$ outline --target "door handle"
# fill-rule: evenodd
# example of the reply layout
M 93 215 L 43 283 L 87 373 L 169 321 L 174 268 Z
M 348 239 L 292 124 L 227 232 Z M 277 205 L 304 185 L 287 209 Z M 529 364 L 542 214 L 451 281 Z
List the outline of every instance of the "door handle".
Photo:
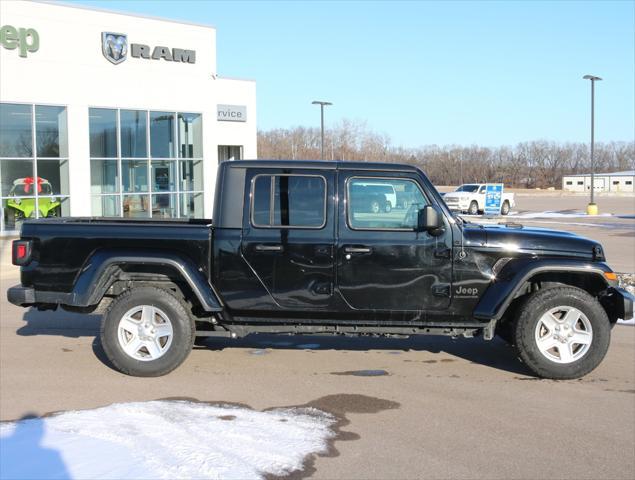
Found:
M 283 249 L 282 245 L 269 245 L 259 244 L 255 246 L 255 250 L 263 252 L 268 251 L 282 251 Z
M 371 252 L 371 248 L 369 247 L 345 247 L 344 249 L 345 253 L 369 253 Z

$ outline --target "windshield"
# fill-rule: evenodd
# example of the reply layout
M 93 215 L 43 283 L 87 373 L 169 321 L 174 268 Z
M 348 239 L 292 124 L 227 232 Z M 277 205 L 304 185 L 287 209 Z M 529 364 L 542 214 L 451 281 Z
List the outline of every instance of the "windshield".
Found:
M 52 188 L 50 183 L 45 180 L 39 179 L 37 186 L 35 188 L 33 178 L 27 177 L 22 181 L 14 184 L 9 193 L 10 196 L 35 196 L 35 189 L 39 195 L 52 195 Z
M 466 185 L 462 185 L 455 190 L 457 192 L 467 192 L 472 193 L 477 191 L 480 185 L 476 184 L 464 184 Z

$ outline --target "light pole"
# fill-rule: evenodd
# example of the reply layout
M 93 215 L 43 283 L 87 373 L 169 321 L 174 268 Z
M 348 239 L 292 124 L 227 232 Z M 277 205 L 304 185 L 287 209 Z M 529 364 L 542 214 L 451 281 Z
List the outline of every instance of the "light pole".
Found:
M 591 183 L 590 202 L 587 208 L 587 214 L 592 215 L 597 215 L 598 209 L 594 201 L 594 172 L 595 168 L 594 159 L 594 90 L 595 90 L 594 86 L 596 81 L 601 81 L 603 78 L 591 75 L 585 75 L 583 78 L 591 81 L 591 144 L 590 148 L 591 162 Z
M 312 104 L 315 105 L 320 105 L 321 117 L 321 159 L 324 160 L 324 106 L 329 106 L 333 104 L 331 102 L 321 101 L 313 101 Z

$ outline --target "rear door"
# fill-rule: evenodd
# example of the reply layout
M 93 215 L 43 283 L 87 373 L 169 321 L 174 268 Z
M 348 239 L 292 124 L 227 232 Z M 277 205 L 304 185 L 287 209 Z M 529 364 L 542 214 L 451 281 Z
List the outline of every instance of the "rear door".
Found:
M 286 309 L 300 310 L 323 309 L 331 305 L 334 287 L 334 171 L 300 170 L 287 173 L 283 170 L 269 169 L 255 170 L 249 170 L 248 179 L 250 204 L 248 214 L 244 216 L 243 227 L 242 255 L 267 291 L 275 304 Z
M 417 211 L 429 202 L 414 175 L 398 173 L 388 176 L 371 173 L 361 175 L 340 170 L 338 184 L 339 198 L 339 228 L 337 277 L 339 290 L 345 302 L 354 309 L 372 311 L 438 311 L 449 307 L 452 272 L 451 243 L 451 231 L 448 224 L 441 236 L 433 236 L 426 232 L 416 232 Z M 384 184 L 398 192 L 412 192 L 411 202 L 406 209 L 403 204 L 392 210 L 376 212 L 365 207 L 364 185 Z

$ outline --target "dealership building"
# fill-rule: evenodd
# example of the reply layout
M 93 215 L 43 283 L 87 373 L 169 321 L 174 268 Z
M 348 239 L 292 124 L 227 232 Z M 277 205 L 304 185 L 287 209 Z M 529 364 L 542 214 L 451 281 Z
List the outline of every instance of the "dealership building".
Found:
M 0 2 L 0 175 L 2 211 L 0 234 L 14 234 L 24 218 L 59 216 L 113 216 L 143 218 L 211 218 L 217 164 L 221 161 L 256 157 L 256 90 L 255 81 L 229 78 L 216 72 L 216 32 L 213 27 L 86 8 L 74 5 L 32 1 Z

